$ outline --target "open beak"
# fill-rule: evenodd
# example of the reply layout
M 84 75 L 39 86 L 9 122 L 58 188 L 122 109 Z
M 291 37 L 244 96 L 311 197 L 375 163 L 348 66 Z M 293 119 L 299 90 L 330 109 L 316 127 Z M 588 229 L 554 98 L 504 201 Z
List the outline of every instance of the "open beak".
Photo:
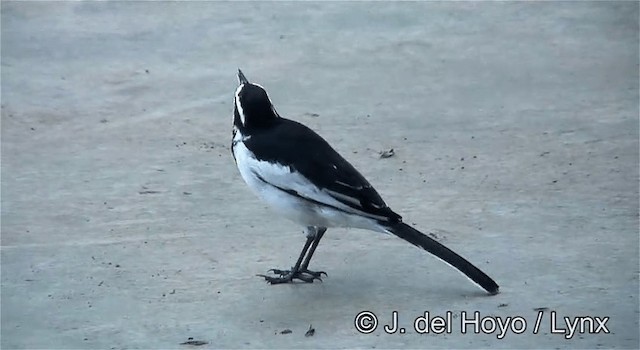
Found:
M 240 69 L 238 69 L 238 79 L 240 84 L 248 84 L 249 82 Z

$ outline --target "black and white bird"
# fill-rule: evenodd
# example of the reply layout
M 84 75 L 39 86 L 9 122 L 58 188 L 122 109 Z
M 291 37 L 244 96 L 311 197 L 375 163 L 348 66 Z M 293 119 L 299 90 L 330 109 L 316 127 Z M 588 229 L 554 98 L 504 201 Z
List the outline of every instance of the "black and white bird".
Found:
M 254 193 L 279 214 L 306 227 L 306 242 L 294 266 L 289 270 L 272 269 L 273 276 L 259 275 L 271 284 L 290 283 L 295 279 L 310 283 L 327 273 L 308 270 L 309 262 L 328 227 L 351 227 L 392 234 L 424 249 L 460 271 L 491 294 L 497 294 L 500 288 L 490 277 L 465 259 L 440 243 L 402 222 L 402 217 L 390 209 L 378 193 L 364 177 L 320 136 L 309 128 L 298 122 L 283 118 L 279 115 L 264 88 L 257 84 L 249 82 L 240 69 L 237 76 L 240 84 L 235 92 L 233 126 L 232 153 L 241 176 Z

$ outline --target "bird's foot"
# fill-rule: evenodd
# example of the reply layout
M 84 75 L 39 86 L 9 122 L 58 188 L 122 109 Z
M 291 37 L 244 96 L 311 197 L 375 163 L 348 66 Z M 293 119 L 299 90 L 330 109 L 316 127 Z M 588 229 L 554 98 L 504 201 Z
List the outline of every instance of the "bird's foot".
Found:
M 320 279 L 322 275 L 327 276 L 327 273 L 324 271 L 312 271 L 305 268 L 297 270 L 299 274 L 304 274 L 312 276 L 317 279 Z M 280 276 L 285 276 L 292 273 L 290 272 L 292 271 L 288 270 L 270 269 L 269 272 L 271 272 Z
M 267 282 L 271 284 L 292 283 L 294 279 L 297 279 L 307 283 L 312 283 L 316 280 L 322 281 L 321 277 L 323 274 L 327 276 L 326 272 L 322 271 L 311 271 L 306 269 L 295 271 L 288 270 L 270 269 L 269 271 L 278 276 L 269 276 L 260 274 L 256 276 L 263 277 Z

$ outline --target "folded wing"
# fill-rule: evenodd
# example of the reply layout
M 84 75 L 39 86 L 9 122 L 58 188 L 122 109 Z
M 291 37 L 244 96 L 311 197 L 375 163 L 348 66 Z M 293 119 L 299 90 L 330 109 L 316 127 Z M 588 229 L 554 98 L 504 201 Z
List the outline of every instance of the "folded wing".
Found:
M 270 129 L 270 134 L 259 138 L 250 138 L 244 142 L 250 151 L 260 150 L 254 153 L 259 161 L 252 165 L 252 171 L 263 181 L 302 198 L 347 212 L 365 216 L 381 221 L 392 222 L 399 222 L 402 218 L 390 209 L 377 192 L 364 177 L 323 139 L 317 134 L 302 124 L 283 118 L 278 125 Z M 306 149 L 308 152 L 295 152 L 300 149 Z M 301 155 L 307 153 L 307 158 Z M 294 164 L 289 167 L 284 164 Z

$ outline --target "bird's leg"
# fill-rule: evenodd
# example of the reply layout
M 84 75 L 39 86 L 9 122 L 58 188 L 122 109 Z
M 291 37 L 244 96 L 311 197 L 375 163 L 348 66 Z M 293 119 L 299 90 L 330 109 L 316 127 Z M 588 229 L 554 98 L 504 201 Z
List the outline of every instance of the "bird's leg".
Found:
M 293 282 L 293 278 L 298 278 L 300 265 L 307 251 L 314 240 L 314 236 L 308 236 L 304 246 L 298 258 L 296 263 L 291 270 L 286 270 L 272 269 L 268 271 L 280 276 L 276 277 L 263 275 L 259 274 L 258 276 L 265 278 L 266 281 L 272 284 L 289 283 Z M 313 279 L 307 280 L 304 278 L 299 278 L 306 282 L 313 282 Z
M 326 230 L 326 228 L 318 229 L 314 227 L 307 227 L 307 239 L 303 248 L 298 258 L 296 263 L 291 270 L 286 270 L 272 269 L 268 271 L 280 276 L 276 277 L 263 275 L 259 274 L 258 276 L 265 278 L 266 281 L 272 284 L 288 283 L 292 283 L 295 278 L 311 284 L 316 279 L 321 280 L 320 277 L 323 272 L 317 272 L 306 270 L 312 255 L 320 239 Z M 308 249 L 312 246 L 311 250 Z
M 323 273 L 327 277 L 326 271 L 312 271 L 308 270 L 308 266 L 313 255 L 320 241 L 325 233 L 327 229 L 326 227 L 316 228 L 316 233 L 315 237 L 307 254 L 304 261 L 300 267 L 300 271 L 307 274 L 311 275 L 319 279 Z

